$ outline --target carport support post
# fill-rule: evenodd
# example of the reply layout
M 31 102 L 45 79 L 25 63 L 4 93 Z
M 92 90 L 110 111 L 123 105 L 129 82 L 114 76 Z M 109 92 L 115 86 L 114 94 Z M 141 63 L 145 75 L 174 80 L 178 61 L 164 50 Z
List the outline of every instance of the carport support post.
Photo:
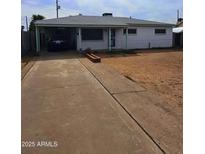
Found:
M 82 47 L 81 43 L 82 41 L 81 34 L 81 28 L 79 26 L 78 31 L 78 50 L 81 51 L 82 49 L 81 45 Z
M 37 25 L 35 29 L 36 37 L 36 52 L 39 53 L 40 51 L 40 40 L 39 27 Z
M 108 28 L 108 50 L 111 51 L 111 28 Z
M 128 33 L 128 28 L 126 28 L 126 41 L 125 43 L 126 47 L 126 51 L 128 49 L 127 45 Z

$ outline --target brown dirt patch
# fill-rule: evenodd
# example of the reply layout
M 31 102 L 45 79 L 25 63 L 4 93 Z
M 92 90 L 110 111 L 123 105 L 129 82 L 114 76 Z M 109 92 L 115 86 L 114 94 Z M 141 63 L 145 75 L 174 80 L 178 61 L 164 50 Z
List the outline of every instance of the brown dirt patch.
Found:
M 153 50 L 150 54 L 149 50 L 140 51 L 143 53 L 129 54 L 111 54 L 113 55 L 107 54 L 97 54 L 102 57 L 102 63 L 109 65 L 118 71 L 125 76 L 126 76 L 139 83 L 144 87 L 149 90 L 158 95 L 162 98 L 166 100 L 166 102 L 172 106 L 177 107 L 182 107 L 183 97 L 183 52 L 174 50 L 173 49 L 165 50 Z

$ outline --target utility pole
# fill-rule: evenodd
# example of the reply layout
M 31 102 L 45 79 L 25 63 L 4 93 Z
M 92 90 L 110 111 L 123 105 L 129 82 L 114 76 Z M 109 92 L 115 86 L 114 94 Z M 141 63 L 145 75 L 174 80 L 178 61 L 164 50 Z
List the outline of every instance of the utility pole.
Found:
M 177 10 L 177 22 L 179 18 L 179 10 Z
M 28 32 L 28 24 L 27 15 L 26 18 L 26 29 Z
M 60 8 L 60 6 L 58 4 L 58 0 L 56 0 L 56 14 L 58 19 L 58 11 Z

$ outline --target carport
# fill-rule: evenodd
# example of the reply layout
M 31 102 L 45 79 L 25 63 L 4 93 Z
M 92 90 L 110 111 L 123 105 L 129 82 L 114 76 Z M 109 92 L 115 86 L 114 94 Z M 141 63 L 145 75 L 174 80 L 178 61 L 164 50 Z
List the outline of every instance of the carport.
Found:
M 77 48 L 77 35 L 76 31 L 77 29 L 73 27 L 59 27 L 41 26 L 36 26 L 36 51 L 39 52 L 44 49 L 48 50 L 48 42 L 53 39 L 64 40 L 66 41 L 66 49 L 69 50 L 76 50 Z

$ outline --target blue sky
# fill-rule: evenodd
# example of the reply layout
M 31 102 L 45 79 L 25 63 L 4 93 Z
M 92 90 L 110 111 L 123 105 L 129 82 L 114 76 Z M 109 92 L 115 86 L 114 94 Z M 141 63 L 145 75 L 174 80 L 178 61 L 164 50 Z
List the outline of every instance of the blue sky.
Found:
M 59 5 L 62 7 L 59 11 L 59 17 L 62 17 L 72 15 L 76 15 L 80 13 L 84 15 L 100 15 L 105 12 L 112 12 L 114 16 L 121 16 L 138 18 L 139 19 L 152 20 L 164 22 L 175 23 L 176 21 L 176 10 L 179 9 L 180 11 L 180 15 L 183 16 L 183 0 L 59 0 Z M 55 4 L 55 0 L 21 0 L 22 7 L 21 8 L 22 18 L 21 16 L 22 25 L 25 25 L 25 16 L 28 16 L 29 22 L 32 14 L 40 14 L 48 18 L 55 18 L 56 16 Z

